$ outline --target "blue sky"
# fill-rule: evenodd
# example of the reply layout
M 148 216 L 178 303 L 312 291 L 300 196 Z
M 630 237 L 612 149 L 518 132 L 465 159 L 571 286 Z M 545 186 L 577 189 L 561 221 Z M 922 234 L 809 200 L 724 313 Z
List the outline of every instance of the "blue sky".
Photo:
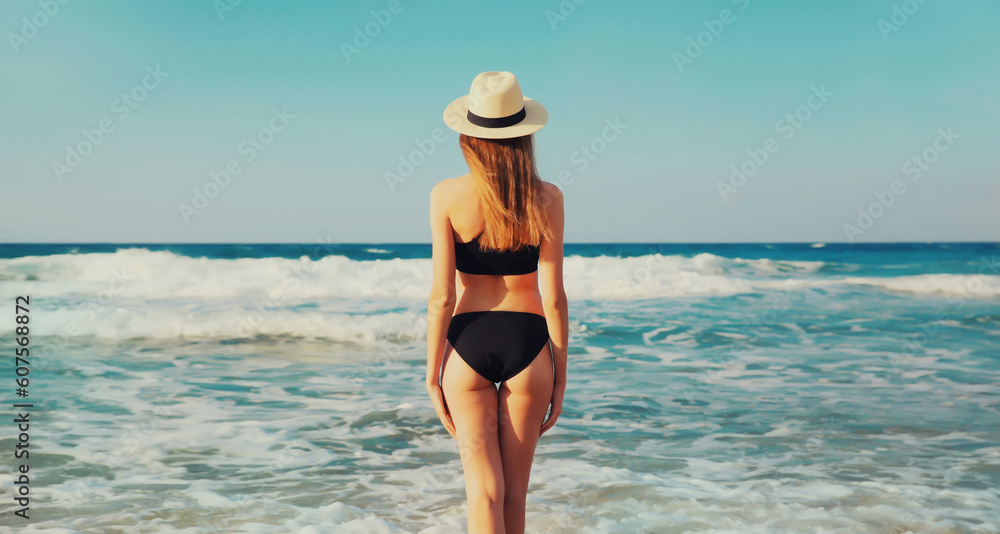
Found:
M 345 242 L 428 243 L 428 191 L 438 181 L 468 172 L 456 139 L 441 118 L 446 103 L 468 92 L 472 78 L 484 70 L 515 72 L 524 93 L 547 106 L 550 123 L 535 135 L 541 177 L 560 185 L 566 196 L 566 242 L 996 241 L 1000 233 L 1000 33 L 994 31 L 1000 5 L 987 0 L 847 0 L 836 2 L 734 0 L 645 2 L 586 0 L 500 2 L 183 0 L 133 2 L 21 0 L 0 4 L 0 65 L 5 83 L 0 86 L 0 240 L 8 242 Z M 411 171 L 401 174 L 400 158 L 416 163 Z

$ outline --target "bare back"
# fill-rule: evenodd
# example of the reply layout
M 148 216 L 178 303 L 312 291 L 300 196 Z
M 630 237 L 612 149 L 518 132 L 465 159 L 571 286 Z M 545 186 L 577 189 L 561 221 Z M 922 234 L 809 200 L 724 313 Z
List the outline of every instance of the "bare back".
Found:
M 487 275 L 471 274 L 457 271 L 456 290 L 457 304 L 454 313 L 488 310 L 508 310 L 544 314 L 544 304 L 562 291 L 562 275 L 563 209 L 562 192 L 553 184 L 543 181 L 543 206 L 553 226 L 553 239 L 541 241 L 538 271 L 519 275 Z M 484 229 L 485 221 L 481 212 L 476 191 L 470 173 L 460 177 L 447 180 L 448 215 L 452 225 L 453 241 L 469 242 Z

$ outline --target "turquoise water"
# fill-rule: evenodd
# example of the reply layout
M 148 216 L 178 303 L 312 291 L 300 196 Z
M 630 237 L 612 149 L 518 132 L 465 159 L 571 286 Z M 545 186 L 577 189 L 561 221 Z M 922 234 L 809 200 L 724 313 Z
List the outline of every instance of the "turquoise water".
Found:
M 994 244 L 649 244 L 565 245 L 565 281 L 570 300 L 570 348 L 565 406 L 557 426 L 541 439 L 533 466 L 528 508 L 529 532 L 782 533 L 996 533 L 1000 526 L 1000 245 Z M 5 339 L 12 339 L 14 295 L 32 295 L 32 519 L 26 532 L 465 532 L 464 482 L 457 445 L 440 425 L 424 390 L 426 301 L 431 282 L 428 245 L 108 245 L 0 245 L 0 295 L 8 305 L 0 323 Z M 19 526 L 8 498 L 0 503 L 0 527 Z M 7 453 L 0 466 L 5 481 L 14 479 L 14 458 Z M 10 451 L 12 429 L 0 438 Z

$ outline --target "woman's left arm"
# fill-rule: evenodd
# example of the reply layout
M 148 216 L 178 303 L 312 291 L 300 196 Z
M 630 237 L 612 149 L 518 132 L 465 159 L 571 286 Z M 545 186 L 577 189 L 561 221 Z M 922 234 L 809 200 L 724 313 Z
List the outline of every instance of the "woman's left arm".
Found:
M 454 438 L 455 432 L 438 379 L 444 352 L 447 329 L 455 307 L 456 298 L 455 277 L 454 242 L 443 189 L 440 182 L 432 188 L 430 196 L 430 223 L 432 235 L 432 262 L 433 274 L 431 290 L 428 302 L 427 329 L 427 366 L 426 387 L 441 421 Z

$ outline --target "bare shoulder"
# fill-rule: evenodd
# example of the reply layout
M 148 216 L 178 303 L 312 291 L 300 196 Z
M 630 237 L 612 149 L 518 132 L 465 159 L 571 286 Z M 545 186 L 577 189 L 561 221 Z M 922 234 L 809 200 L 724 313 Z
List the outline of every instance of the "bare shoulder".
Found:
M 556 184 L 542 180 L 543 186 L 541 196 L 542 204 L 550 209 L 563 205 L 563 193 L 559 187 Z
M 446 204 L 449 198 L 453 196 L 454 184 L 454 178 L 449 178 L 440 181 L 433 185 L 430 192 L 430 196 L 432 204 L 436 204 L 440 206 Z
M 562 192 L 560 188 L 556 184 L 546 181 L 542 180 L 543 187 L 547 193 L 558 197 L 562 197 Z
M 459 193 L 463 188 L 468 187 L 468 175 L 465 175 L 456 177 L 447 178 L 440 181 L 433 186 L 431 192 L 432 196 L 437 195 L 446 198 Z

